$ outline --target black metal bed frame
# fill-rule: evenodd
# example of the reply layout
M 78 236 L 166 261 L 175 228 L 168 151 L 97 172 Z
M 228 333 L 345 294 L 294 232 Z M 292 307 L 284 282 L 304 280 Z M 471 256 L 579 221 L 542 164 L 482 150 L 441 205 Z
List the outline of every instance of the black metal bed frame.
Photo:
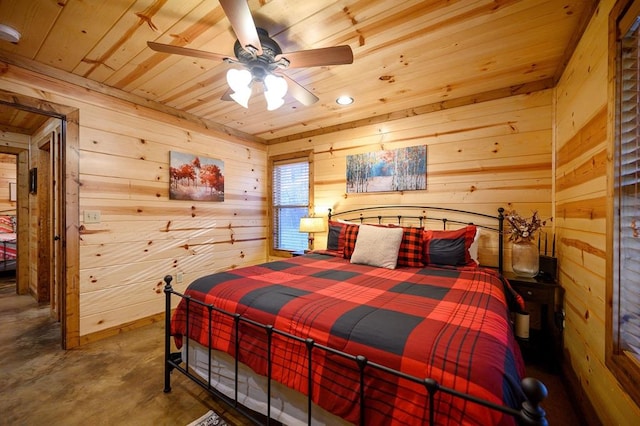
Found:
M 187 319 L 183 345 L 185 345 L 186 361 L 182 361 L 182 352 L 171 352 L 171 329 L 172 295 L 186 300 L 186 317 L 189 318 L 191 304 L 196 304 L 207 309 L 210 324 L 214 312 L 233 318 L 235 330 L 235 350 L 237 354 L 241 343 L 239 329 L 241 322 L 264 331 L 267 342 L 267 399 L 271 401 L 271 361 L 272 339 L 274 334 L 304 344 L 307 351 L 308 368 L 307 375 L 308 386 L 307 393 L 307 422 L 310 426 L 312 419 L 312 395 L 313 350 L 321 350 L 353 363 L 359 374 L 360 388 L 359 402 L 361 415 L 359 425 L 366 426 L 365 411 L 366 398 L 364 384 L 367 370 L 372 369 L 425 386 L 429 408 L 429 425 L 435 425 L 434 401 L 437 393 L 444 393 L 513 416 L 520 425 L 547 425 L 546 414 L 540 404 L 547 396 L 547 389 L 541 381 L 528 377 L 522 380 L 521 385 L 526 398 L 519 410 L 492 402 L 442 386 L 433 379 L 415 377 L 370 361 L 364 356 L 350 354 L 319 344 L 308 338 L 302 338 L 277 329 L 271 325 L 263 324 L 244 317 L 239 314 L 226 311 L 173 290 L 171 283 L 173 279 L 171 275 L 164 276 L 165 309 L 165 334 L 164 393 L 171 392 L 171 372 L 177 370 L 214 396 L 232 406 L 256 424 L 271 424 L 271 404 L 267 404 L 266 418 L 258 416 L 250 410 L 244 408 L 238 401 L 238 383 L 239 361 L 235 359 L 235 378 L 234 397 L 231 398 L 211 386 L 212 368 L 210 360 L 212 353 L 212 332 L 209 332 L 207 377 L 206 381 L 191 372 L 189 362 L 189 323 Z M 498 229 L 483 227 L 499 233 L 499 270 L 502 271 L 503 255 L 503 215 L 504 209 L 500 208 L 497 216 L 446 208 L 411 206 L 399 206 L 404 209 L 411 208 L 425 209 L 485 217 L 498 220 Z M 369 219 L 375 219 L 396 218 L 400 221 L 407 218 L 419 220 L 421 225 L 425 219 L 443 221 L 445 228 L 448 221 L 465 225 L 470 222 L 454 221 L 423 216 L 368 216 L 360 215 L 356 220 L 363 222 Z M 344 211 L 339 214 L 344 215 L 370 209 Z M 398 206 L 386 206 L 371 209 L 379 210 Z M 337 216 L 329 211 L 329 218 Z
M 2 253 L 2 257 L 0 260 L 0 271 L 8 271 L 16 269 L 16 259 L 14 258 L 7 257 L 7 244 L 15 244 L 17 240 L 10 241 L 3 241 L 1 242 L 3 249 Z

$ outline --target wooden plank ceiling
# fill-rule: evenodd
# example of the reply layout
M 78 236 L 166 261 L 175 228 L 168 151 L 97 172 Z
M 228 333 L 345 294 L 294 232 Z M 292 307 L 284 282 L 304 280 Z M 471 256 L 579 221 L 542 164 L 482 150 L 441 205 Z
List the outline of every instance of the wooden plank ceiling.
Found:
M 266 29 L 284 53 L 347 44 L 354 50 L 354 64 L 286 70 L 286 74 L 318 97 L 318 103 L 306 107 L 287 94 L 284 107 L 268 112 L 260 89 L 255 89 L 248 108 L 220 99 L 227 90 L 226 71 L 233 66 L 224 62 L 155 52 L 146 45 L 148 40 L 233 56 L 235 37 L 229 21 L 217 0 L 22 0 L 0 2 L 0 24 L 12 26 L 23 35 L 18 44 L 0 40 L 0 61 L 17 64 L 63 79 L 90 85 L 89 79 L 111 87 L 128 99 L 146 99 L 269 143 L 327 132 L 337 128 L 421 113 L 446 105 L 554 86 L 597 4 L 597 0 L 311 0 L 248 0 L 256 26 Z M 35 126 L 34 119 L 3 107 L 0 111 L 0 130 L 30 132 L 23 126 Z M 343 93 L 356 99 L 351 106 L 339 106 L 334 100 Z

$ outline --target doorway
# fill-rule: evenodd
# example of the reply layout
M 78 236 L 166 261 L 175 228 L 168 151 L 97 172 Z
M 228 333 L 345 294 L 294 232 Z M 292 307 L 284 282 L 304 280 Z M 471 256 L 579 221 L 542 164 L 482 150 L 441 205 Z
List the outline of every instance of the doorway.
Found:
M 20 279 L 17 292 L 26 291 L 35 295 L 39 301 L 48 303 L 53 317 L 61 323 L 61 348 L 68 349 L 79 345 L 79 258 L 78 155 L 79 133 L 78 121 L 79 113 L 77 109 L 48 102 L 44 104 L 38 99 L 0 90 L 0 109 L 10 108 L 40 117 L 44 116 L 48 123 L 35 134 L 26 150 L 22 147 L 2 147 L 0 153 L 6 149 L 17 151 L 22 160 L 18 159 L 18 216 L 27 220 L 18 220 L 18 275 L 24 274 L 24 283 Z M 5 118 L 11 116 L 3 112 L 0 116 Z M 8 123 L 0 123 L 5 128 L 9 127 Z
M 17 204 L 17 154 L 3 153 L 0 148 L 0 279 L 5 292 L 9 289 L 12 282 L 14 283 L 13 290 L 17 290 L 15 283 L 16 266 L 17 236 L 16 232 Z

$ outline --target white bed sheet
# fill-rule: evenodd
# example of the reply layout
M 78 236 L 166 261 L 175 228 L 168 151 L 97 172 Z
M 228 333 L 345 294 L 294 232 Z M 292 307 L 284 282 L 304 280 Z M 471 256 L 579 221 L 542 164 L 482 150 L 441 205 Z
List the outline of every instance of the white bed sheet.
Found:
M 0 233 L 0 242 L 15 242 L 17 239 L 17 234 L 15 233 Z
M 297 426 L 307 425 L 308 417 L 306 396 L 273 380 L 271 390 L 271 418 L 286 425 Z M 238 402 L 248 408 L 263 415 L 267 415 L 267 378 L 257 374 L 243 363 L 239 363 L 238 384 Z M 212 350 L 211 361 L 211 385 L 226 396 L 233 399 L 235 385 L 234 380 L 235 360 L 229 355 L 220 351 Z M 193 340 L 189 340 L 189 369 L 206 381 L 208 377 L 208 349 Z M 312 425 L 317 426 L 329 425 L 334 426 L 343 426 L 353 424 L 338 417 L 316 405 L 312 403 Z M 182 359 L 187 360 L 186 351 L 187 345 L 182 346 Z

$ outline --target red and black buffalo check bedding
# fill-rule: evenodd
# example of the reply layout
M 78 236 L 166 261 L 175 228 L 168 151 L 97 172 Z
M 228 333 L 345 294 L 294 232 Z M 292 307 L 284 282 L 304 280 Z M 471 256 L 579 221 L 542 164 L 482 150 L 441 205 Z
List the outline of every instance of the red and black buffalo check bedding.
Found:
M 519 384 L 524 372 L 524 365 L 510 326 L 507 302 L 511 289 L 494 271 L 475 267 L 427 268 L 402 267 L 394 270 L 354 264 L 342 258 L 313 253 L 307 255 L 205 276 L 194 281 L 184 293 L 193 298 L 277 329 L 353 355 L 363 355 L 369 360 L 420 378 L 432 378 L 442 385 L 497 403 L 519 408 L 524 397 Z M 425 387 L 369 368 L 365 382 L 366 404 L 365 414 L 366 424 L 404 425 L 428 424 L 428 403 Z M 313 349 L 313 399 L 319 406 L 357 424 L 360 418 L 358 369 L 355 362 Z M 214 312 L 211 330 L 212 347 L 229 353 L 248 365 L 258 374 L 267 375 L 267 340 L 265 331 L 241 321 L 239 330 L 240 350 L 235 354 L 233 318 Z M 274 333 L 272 343 L 272 378 L 307 395 L 308 354 L 305 345 Z M 440 393 L 434 405 L 437 424 L 513 424 L 513 419 L 496 411 Z M 210 327 L 207 318 L 207 310 L 194 303 L 189 303 L 189 338 L 208 346 Z M 182 299 L 173 316 L 171 331 L 180 347 L 185 333 L 186 301 Z

